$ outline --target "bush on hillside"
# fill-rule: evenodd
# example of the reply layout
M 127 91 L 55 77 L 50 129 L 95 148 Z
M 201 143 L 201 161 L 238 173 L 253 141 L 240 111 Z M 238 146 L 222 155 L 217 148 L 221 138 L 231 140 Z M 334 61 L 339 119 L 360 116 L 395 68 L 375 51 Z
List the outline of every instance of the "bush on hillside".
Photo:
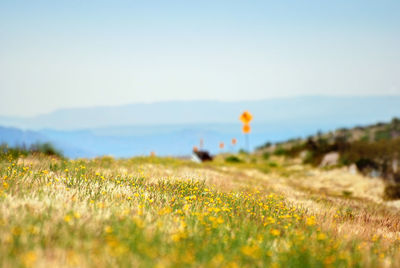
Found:
M 262 156 L 264 160 L 268 160 L 270 157 L 270 153 L 268 152 L 264 152 Z
M 27 156 L 33 154 L 41 154 L 49 156 L 55 156 L 63 159 L 63 155 L 61 151 L 57 149 L 50 143 L 37 143 L 27 147 L 26 145 L 14 146 L 11 147 L 6 144 L 4 144 L 0 145 L 0 158 L 10 157 L 14 159 L 15 159 L 22 156 Z
M 388 184 L 385 186 L 384 193 L 384 199 L 389 200 L 393 200 L 400 199 L 400 183 L 395 183 L 397 184 Z
M 243 162 L 242 160 L 237 157 L 232 155 L 233 156 L 229 156 L 225 158 L 225 162 L 230 163 L 239 163 Z
M 37 153 L 41 153 L 50 156 L 55 156 L 62 157 L 62 152 L 54 147 L 51 143 L 37 143 L 33 145 L 32 145 L 30 149 L 32 152 Z
M 288 156 L 289 154 L 288 150 L 285 149 L 281 147 L 279 147 L 274 151 L 274 155 L 279 156 Z

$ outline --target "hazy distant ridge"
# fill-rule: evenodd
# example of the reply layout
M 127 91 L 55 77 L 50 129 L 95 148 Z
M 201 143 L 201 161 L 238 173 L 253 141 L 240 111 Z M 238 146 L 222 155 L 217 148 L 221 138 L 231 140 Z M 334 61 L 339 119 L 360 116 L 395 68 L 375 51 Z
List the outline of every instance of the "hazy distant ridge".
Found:
M 188 155 L 193 147 L 203 137 L 206 149 L 214 153 L 219 152 L 218 144 L 222 141 L 228 144 L 232 138 L 238 138 L 238 145 L 235 150 L 245 146 L 238 116 L 246 108 L 254 114 L 250 142 L 252 149 L 269 141 L 275 142 L 314 134 L 318 131 L 329 131 L 337 128 L 371 124 L 380 121 L 389 121 L 395 116 L 400 117 L 400 97 L 386 96 L 388 97 L 308 97 L 242 102 L 220 102 L 204 101 L 182 102 L 169 102 L 149 104 L 135 104 L 118 107 L 105 107 L 61 110 L 48 114 L 31 118 L 0 118 L 0 125 L 37 130 L 28 132 L 13 128 L 0 128 L 0 140 L 13 144 L 29 144 L 36 141 L 51 141 L 69 157 L 91 157 L 108 154 L 120 157 L 128 157 L 136 155 L 147 155 L 153 150 L 159 155 Z M 226 151 L 234 149 L 227 146 Z
M 231 102 L 207 101 L 176 101 L 145 104 L 133 104 L 121 106 L 67 109 L 58 110 L 51 113 L 29 118 L 0 117 L 0 125 L 32 129 L 50 128 L 63 130 L 70 129 L 88 129 L 114 126 L 147 125 L 156 125 L 218 123 L 233 123 L 237 122 L 239 114 L 246 109 L 250 110 L 254 115 L 254 123 L 273 123 L 282 121 L 301 121 L 305 123 L 318 124 L 325 120 L 337 124 L 371 123 L 378 120 L 386 120 L 396 115 L 400 115 L 400 96 L 346 97 L 334 97 L 312 96 L 308 97 L 284 98 L 255 101 Z

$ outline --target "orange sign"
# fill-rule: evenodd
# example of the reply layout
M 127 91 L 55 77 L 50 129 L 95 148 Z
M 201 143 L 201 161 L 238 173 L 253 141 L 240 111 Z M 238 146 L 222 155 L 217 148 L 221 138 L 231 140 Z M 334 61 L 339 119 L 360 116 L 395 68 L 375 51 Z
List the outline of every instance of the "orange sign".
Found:
M 224 147 L 224 143 L 222 142 L 220 142 L 219 147 L 221 149 L 225 148 Z
M 242 124 L 249 124 L 250 122 L 253 118 L 253 117 L 248 111 L 244 111 L 241 115 L 239 119 L 244 123 Z
M 237 141 L 236 138 L 233 138 L 231 142 L 233 144 L 231 145 L 236 145 Z
M 251 130 L 250 125 L 246 124 L 244 124 L 242 129 L 243 133 L 247 134 L 250 133 Z

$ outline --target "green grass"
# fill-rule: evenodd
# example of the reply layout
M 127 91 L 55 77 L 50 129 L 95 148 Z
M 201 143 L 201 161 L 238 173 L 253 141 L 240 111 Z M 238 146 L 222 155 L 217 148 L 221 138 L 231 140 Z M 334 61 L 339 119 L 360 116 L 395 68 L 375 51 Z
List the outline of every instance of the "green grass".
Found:
M 287 202 L 284 197 L 254 187 L 248 191 L 224 190 L 208 184 L 202 179 L 169 177 L 158 178 L 155 174 L 143 172 L 143 165 L 150 165 L 155 170 L 169 167 L 173 169 L 196 167 L 200 165 L 175 159 L 155 158 L 140 158 L 117 160 L 107 157 L 91 160 L 70 161 L 40 157 L 32 159 L 15 160 L 9 159 L 0 161 L 0 267 L 54 266 L 117 267 L 241 267 L 354 267 L 377 266 L 381 264 L 382 255 L 395 254 L 396 248 L 383 252 L 379 249 L 379 240 L 368 246 L 354 240 L 343 240 L 328 231 L 323 231 L 313 216 Z

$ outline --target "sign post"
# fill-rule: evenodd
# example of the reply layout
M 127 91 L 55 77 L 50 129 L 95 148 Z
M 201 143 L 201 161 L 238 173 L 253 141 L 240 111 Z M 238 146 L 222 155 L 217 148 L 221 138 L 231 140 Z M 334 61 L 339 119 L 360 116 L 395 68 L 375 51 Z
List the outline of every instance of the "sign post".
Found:
M 253 118 L 253 117 L 248 111 L 244 111 L 240 116 L 239 118 L 240 120 L 243 124 L 242 131 L 245 135 L 246 148 L 248 152 L 250 152 L 249 137 L 248 137 L 251 130 L 250 123 Z

